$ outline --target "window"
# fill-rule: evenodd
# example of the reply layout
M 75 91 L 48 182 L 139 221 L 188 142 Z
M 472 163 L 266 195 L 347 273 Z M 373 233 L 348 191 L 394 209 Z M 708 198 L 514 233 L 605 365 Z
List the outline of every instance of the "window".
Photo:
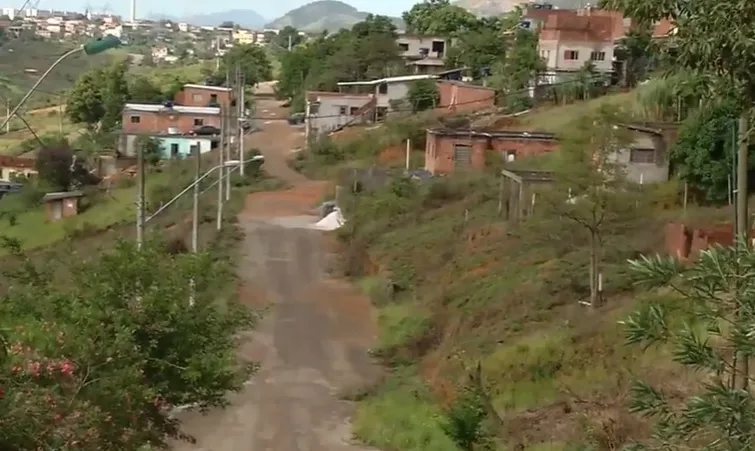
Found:
M 347 109 L 347 107 L 345 106 L 340 106 L 339 109 L 339 115 L 346 115 Z
M 192 95 L 192 98 L 194 102 L 201 102 L 203 99 L 203 97 L 201 93 L 196 93 Z
M 139 124 L 140 122 L 140 116 L 136 116 L 132 115 L 130 118 L 130 122 L 133 124 Z
M 574 50 L 565 50 L 564 53 L 564 59 L 567 60 L 578 60 L 579 58 L 579 52 Z
M 378 93 L 381 94 L 387 94 L 388 88 L 388 87 L 387 83 L 383 83 L 379 85 L 378 89 Z
M 217 103 L 218 99 L 218 98 L 217 94 L 211 94 L 210 97 L 210 102 L 215 103 Z
M 399 43 L 398 45 L 399 49 L 403 52 L 405 52 L 409 50 L 409 44 L 403 43 Z
M 443 41 L 432 41 L 432 46 L 431 44 L 432 52 L 436 53 L 438 58 L 442 58 L 444 54 L 445 48 L 445 42 Z
M 503 155 L 504 159 L 504 162 L 514 162 L 516 158 L 516 154 L 517 154 L 516 150 L 506 150 Z
M 630 163 L 655 163 L 655 149 L 630 149 Z
M 595 52 L 591 52 L 591 56 L 590 57 L 591 61 L 605 61 L 606 56 L 605 52 L 593 51 Z
M 454 167 L 467 167 L 471 165 L 471 151 L 472 149 L 470 145 L 465 145 L 456 144 L 454 147 Z
M 174 158 L 178 156 L 179 152 L 179 145 L 176 143 L 171 143 L 170 146 L 171 157 Z
M 194 118 L 193 122 L 194 124 L 194 126 L 203 126 L 204 124 L 204 122 L 202 118 Z
M 352 116 L 355 116 L 357 113 L 359 109 L 358 107 L 351 107 L 350 110 L 349 114 Z

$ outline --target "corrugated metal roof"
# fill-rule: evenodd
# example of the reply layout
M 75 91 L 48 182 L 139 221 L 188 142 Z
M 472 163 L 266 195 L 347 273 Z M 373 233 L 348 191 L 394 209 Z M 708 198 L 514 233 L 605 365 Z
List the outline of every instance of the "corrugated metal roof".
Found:
M 128 103 L 124 106 L 124 110 L 139 112 L 150 112 L 154 113 L 165 112 L 171 112 L 189 114 L 197 114 L 220 115 L 220 107 L 204 107 L 190 106 L 174 105 L 171 107 L 160 104 L 142 104 Z
M 341 82 L 338 83 L 338 86 L 372 86 L 384 83 L 398 83 L 422 80 L 431 79 L 436 79 L 438 75 L 430 74 L 423 74 L 421 75 L 413 75 L 392 77 L 388 77 L 380 79 L 369 81 Z
M 184 88 L 188 88 L 203 89 L 210 90 L 227 92 L 231 91 L 231 88 L 225 87 L 214 86 L 195 84 L 186 84 L 185 83 Z

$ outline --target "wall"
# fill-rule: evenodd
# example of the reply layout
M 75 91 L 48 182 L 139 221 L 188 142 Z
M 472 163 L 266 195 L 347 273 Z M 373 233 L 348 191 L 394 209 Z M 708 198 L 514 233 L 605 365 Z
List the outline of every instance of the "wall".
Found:
M 32 176 L 37 174 L 37 171 L 35 169 L 26 167 L 2 167 L 0 170 L 0 178 L 4 181 L 11 181 L 11 175 L 20 176 L 20 175 L 27 176 Z
M 540 55 L 545 59 L 547 70 L 579 71 L 590 60 L 591 52 L 596 51 L 605 52 L 605 57 L 603 61 L 593 61 L 596 70 L 600 72 L 609 72 L 613 70 L 614 45 L 609 42 L 569 42 L 541 39 L 539 42 Z M 564 52 L 568 50 L 579 51 L 578 59 L 574 60 L 564 60 Z
M 310 114 L 309 123 L 311 136 L 316 136 L 319 134 L 327 133 L 354 120 L 355 116 L 351 115 L 350 111 L 354 108 L 360 109 L 368 103 L 373 98 L 365 96 L 350 96 L 342 95 L 330 96 L 311 94 L 311 101 L 313 97 L 320 102 L 318 109 L 316 114 Z M 346 114 L 341 114 L 342 107 L 346 107 Z
M 700 252 L 709 248 L 714 245 L 729 246 L 733 244 L 734 230 L 733 225 L 729 223 L 720 224 L 705 228 L 692 228 L 680 223 L 668 223 L 665 228 L 665 240 L 666 252 L 670 255 L 684 261 L 695 261 L 699 256 Z M 755 235 L 755 231 L 750 230 L 749 236 L 751 243 Z
M 400 82 L 395 83 L 387 83 L 387 93 L 385 94 L 377 93 L 377 106 L 390 108 L 391 101 L 402 100 L 406 99 L 409 92 L 410 83 Z
M 408 45 L 408 50 L 401 53 L 401 56 L 405 58 L 420 58 L 420 48 L 428 48 L 429 50 L 428 57 L 444 59 L 450 45 L 450 40 L 443 37 L 427 36 L 400 35 L 396 41 L 398 45 L 403 44 Z M 432 45 L 434 41 L 445 42 L 445 54 L 438 54 L 438 52 L 432 52 Z
M 184 87 L 181 91 L 177 92 L 174 97 L 174 102 L 179 105 L 205 107 L 209 106 L 212 95 L 217 95 L 217 100 L 218 104 L 225 108 L 230 108 L 233 97 L 229 91 L 214 89 L 204 89 L 192 87 Z M 197 100 L 193 97 L 197 95 Z
M 507 152 L 514 152 L 517 158 L 547 153 L 557 149 L 559 143 L 555 140 L 551 140 L 499 137 L 488 138 L 487 136 L 477 135 L 470 136 L 461 132 L 455 135 L 432 133 L 428 131 L 426 140 L 425 163 L 425 170 L 435 174 L 449 173 L 454 171 L 454 154 L 456 145 L 471 145 L 471 167 L 475 169 L 484 169 L 486 161 L 486 153 L 492 150 L 499 153 L 502 157 Z
M 44 207 L 46 216 L 49 221 L 56 221 L 60 219 L 78 215 L 78 206 L 79 198 L 68 198 L 66 199 L 58 199 L 45 202 Z M 61 216 L 56 217 L 55 211 L 60 211 Z
M 175 127 L 179 133 L 189 133 L 195 128 L 194 119 L 201 119 L 204 125 L 208 125 L 220 128 L 221 122 L 219 115 L 209 114 L 190 114 L 178 113 L 174 111 L 169 110 L 160 113 L 136 111 L 124 111 L 122 119 L 122 132 L 128 134 L 138 133 L 147 134 L 167 134 L 170 127 Z M 131 123 L 131 116 L 137 116 L 141 119 L 139 123 Z
M 456 112 L 469 112 L 478 111 L 495 106 L 495 90 L 479 86 L 470 85 L 458 82 L 446 81 L 439 81 L 437 84 L 440 97 L 440 106 L 441 108 L 450 106 L 456 90 L 456 106 L 450 109 Z
M 613 161 L 623 166 L 628 180 L 635 183 L 649 184 L 666 182 L 669 178 L 669 163 L 666 157 L 666 145 L 661 137 L 656 138 L 651 135 L 644 133 L 636 133 L 636 137 L 634 142 L 631 147 L 638 149 L 654 149 L 656 153 L 656 163 L 630 162 L 631 149 L 626 149 L 616 153 L 613 157 Z
M 154 136 L 160 143 L 162 152 L 162 156 L 165 160 L 171 158 L 171 144 L 178 144 L 180 157 L 185 157 L 191 154 L 191 146 L 199 142 L 200 144 L 200 153 L 205 153 L 212 150 L 212 139 L 192 136 Z M 136 141 L 140 135 L 135 135 L 121 134 L 119 142 L 119 150 L 122 155 L 129 157 L 136 155 Z

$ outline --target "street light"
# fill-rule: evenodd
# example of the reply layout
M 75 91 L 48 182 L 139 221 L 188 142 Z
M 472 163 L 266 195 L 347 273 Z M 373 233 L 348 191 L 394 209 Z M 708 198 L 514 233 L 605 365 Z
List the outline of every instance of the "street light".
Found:
M 11 112 L 10 111 L 2 125 L 0 125 L 0 129 L 5 128 L 7 124 L 16 113 L 25 103 L 43 81 L 62 61 L 71 56 L 83 51 L 86 55 L 93 55 L 98 54 L 110 49 L 115 48 L 121 45 L 121 40 L 112 35 L 108 35 L 89 42 L 69 51 L 61 56 L 47 69 Z

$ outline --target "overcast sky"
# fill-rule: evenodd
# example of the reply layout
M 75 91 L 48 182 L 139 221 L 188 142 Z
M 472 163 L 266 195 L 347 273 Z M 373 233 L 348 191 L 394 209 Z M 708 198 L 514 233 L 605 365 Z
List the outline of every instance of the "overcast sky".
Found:
M 251 9 L 257 12 L 267 19 L 274 19 L 292 9 L 310 2 L 306 0 L 221 0 L 210 2 L 195 2 L 184 0 L 162 0 L 158 2 L 143 0 L 137 0 L 137 16 L 152 13 L 161 13 L 176 16 L 181 16 L 237 9 Z M 61 9 L 83 11 L 89 6 L 96 12 L 100 12 L 104 9 L 114 13 L 127 16 L 130 6 L 130 0 L 40 0 L 38 9 Z M 378 14 L 397 16 L 402 12 L 410 8 L 418 0 L 349 0 L 345 2 L 361 10 Z M 14 6 L 18 8 L 23 4 L 23 0 L 11 0 L 10 4 L 0 3 L 5 7 Z

